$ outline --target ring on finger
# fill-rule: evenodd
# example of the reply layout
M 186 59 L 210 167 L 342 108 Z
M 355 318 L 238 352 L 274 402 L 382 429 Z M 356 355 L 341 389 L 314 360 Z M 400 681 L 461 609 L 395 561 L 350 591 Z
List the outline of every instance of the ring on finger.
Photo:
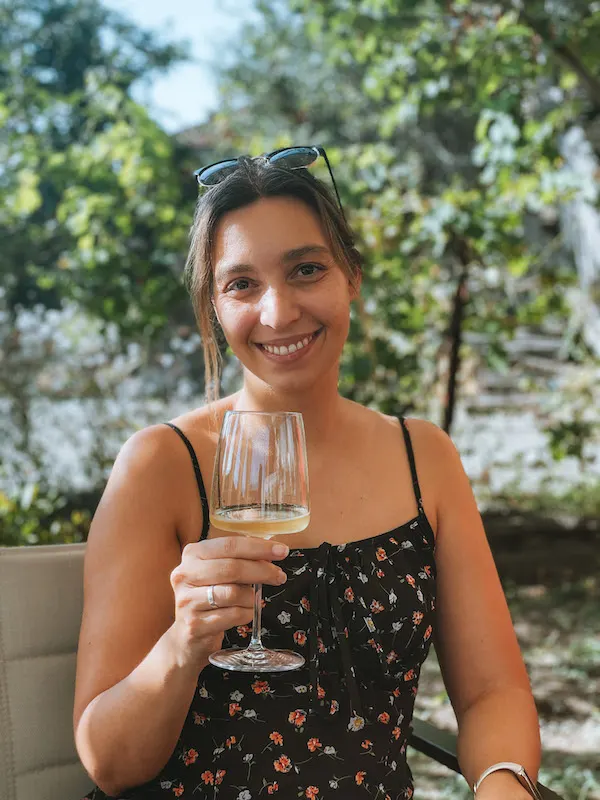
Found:
M 207 588 L 207 597 L 210 608 L 219 608 L 214 596 L 214 585 L 209 585 Z

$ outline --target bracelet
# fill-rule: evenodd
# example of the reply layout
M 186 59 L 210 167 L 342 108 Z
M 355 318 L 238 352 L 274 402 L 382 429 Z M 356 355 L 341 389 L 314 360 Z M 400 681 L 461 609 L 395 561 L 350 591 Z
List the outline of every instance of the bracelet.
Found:
M 499 762 L 487 768 L 481 775 L 473 786 L 473 790 L 475 797 L 480 785 L 484 779 L 494 772 L 502 770 L 513 772 L 519 782 L 535 800 L 543 800 L 536 786 L 527 773 L 525 769 L 522 765 L 512 762 Z

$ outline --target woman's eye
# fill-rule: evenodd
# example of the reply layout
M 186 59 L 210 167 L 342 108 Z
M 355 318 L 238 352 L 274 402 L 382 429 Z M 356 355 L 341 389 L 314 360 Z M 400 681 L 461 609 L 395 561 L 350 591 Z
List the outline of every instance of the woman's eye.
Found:
M 226 291 L 243 291 L 247 290 L 250 286 L 250 281 L 247 279 L 238 279 L 231 282 L 228 286 Z
M 297 273 L 301 276 L 304 277 L 312 277 L 318 273 L 323 271 L 323 267 L 316 264 L 310 263 L 300 265 L 297 269 Z

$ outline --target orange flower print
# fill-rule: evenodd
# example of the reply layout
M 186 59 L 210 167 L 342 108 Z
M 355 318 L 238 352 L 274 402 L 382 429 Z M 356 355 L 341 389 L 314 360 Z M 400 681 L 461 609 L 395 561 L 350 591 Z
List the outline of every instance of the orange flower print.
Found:
M 429 625 L 426 630 L 424 636 L 424 641 L 426 641 L 431 637 L 432 631 L 432 627 L 433 626 Z
M 399 697 L 401 693 L 401 691 L 399 687 L 396 687 L 392 692 L 395 698 Z
M 344 593 L 344 597 L 347 602 L 354 602 L 355 597 L 353 591 L 351 587 L 347 587 Z
M 206 722 L 207 718 L 206 715 L 194 711 L 193 714 L 193 720 L 195 725 L 202 725 Z
M 412 620 L 414 625 L 419 625 L 421 622 L 423 618 L 423 612 L 419 611 L 414 611 L 413 614 Z
M 301 727 L 306 720 L 306 714 L 302 709 L 298 709 L 289 713 L 288 721 L 293 724 L 297 727 Z
M 327 651 L 324 643 L 322 638 L 317 636 L 317 640 L 318 648 L 319 653 L 324 653 Z
M 251 629 L 250 625 L 245 624 L 247 625 L 238 626 L 236 630 L 237 630 L 238 635 L 243 638 L 247 638 L 250 634 L 251 633 Z
M 398 544 L 397 540 L 393 537 L 390 537 L 389 541 L 391 541 L 389 542 L 395 545 L 399 545 Z
M 241 706 L 237 703 L 230 703 L 229 706 L 229 715 L 233 717 L 237 712 L 241 711 Z
M 293 638 L 295 643 L 301 646 L 305 645 L 307 639 L 305 631 L 301 630 L 294 631 Z
M 226 770 L 218 770 L 216 774 L 215 781 L 215 785 L 219 785 L 221 784 L 226 773 Z
M 213 785 L 214 783 L 214 776 L 212 772 L 208 770 L 206 770 L 200 776 L 206 785 Z
M 257 680 L 253 682 L 252 687 L 254 693 L 258 694 L 267 693 L 270 691 L 270 687 L 267 681 Z
M 309 751 L 314 753 L 316 750 L 322 747 L 322 744 L 318 738 L 312 737 L 314 738 L 309 739 L 307 743 L 307 748 L 308 746 Z
M 377 600 L 373 600 L 370 605 L 370 610 L 374 613 L 379 613 L 384 610 L 384 606 L 378 601 Z
M 281 755 L 274 763 L 274 767 L 276 772 L 286 773 L 290 771 L 292 767 L 291 761 L 287 755 Z
M 424 572 L 426 573 L 428 577 L 431 577 L 431 567 L 428 565 L 427 565 L 423 567 Z
M 410 669 L 404 676 L 404 681 L 409 681 L 414 679 L 415 675 L 414 669 Z
M 231 748 L 235 743 L 236 745 L 237 740 L 235 736 L 231 736 L 226 740 L 225 744 L 226 748 L 231 749 Z
M 303 609 L 307 611 L 310 611 L 310 602 L 307 597 L 302 597 L 300 601 L 300 604 Z
M 401 735 L 401 730 L 397 725 L 392 731 L 392 735 L 395 740 L 399 739 Z
M 383 712 L 378 715 L 378 721 L 384 724 L 388 724 L 390 720 L 390 716 L 388 712 Z
M 269 736 L 270 740 L 274 742 L 277 745 L 282 746 L 283 744 L 283 737 L 279 732 L 275 731 L 273 731 Z
M 413 576 L 409 574 L 407 574 L 406 576 L 406 580 L 414 589 L 415 585 L 415 580 Z
M 319 788 L 314 786 L 310 786 L 306 788 L 305 796 L 310 800 L 314 800 L 317 796 L 319 792 Z
M 331 701 L 330 708 L 330 715 L 332 715 L 336 713 L 339 709 L 339 705 L 338 701 L 334 699 L 334 700 Z
M 366 776 L 366 772 L 364 771 L 358 771 L 355 776 L 355 780 L 357 785 L 362 785 Z
M 381 547 L 378 547 L 376 551 L 376 556 L 377 560 L 382 561 L 387 559 L 387 555 L 385 550 Z
M 272 782 L 274 783 L 267 785 L 267 790 L 268 794 L 273 794 L 277 792 L 279 787 L 277 782 Z
M 378 568 L 376 572 L 377 577 L 381 579 L 381 578 L 385 577 L 385 573 L 382 569 Z
M 184 787 L 180 782 L 179 785 L 175 787 L 173 787 L 173 792 L 176 797 L 180 797 L 184 792 Z
M 391 650 L 386 657 L 386 661 L 389 665 L 390 664 L 396 661 L 398 657 L 398 656 L 394 650 Z
M 317 686 L 317 695 L 318 699 L 322 699 L 324 698 L 326 693 L 322 686 L 319 683 Z
M 371 740 L 365 739 L 361 744 L 361 746 L 363 749 L 368 750 L 372 745 L 373 744 Z
M 198 753 L 195 749 L 191 749 L 183 752 L 183 758 L 185 766 L 188 766 L 194 764 L 198 757 Z

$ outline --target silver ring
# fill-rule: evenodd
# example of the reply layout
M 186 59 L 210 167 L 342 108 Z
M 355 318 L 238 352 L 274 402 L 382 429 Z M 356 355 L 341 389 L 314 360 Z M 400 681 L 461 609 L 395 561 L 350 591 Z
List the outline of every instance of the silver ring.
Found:
M 215 600 L 214 595 L 214 585 L 209 585 L 207 588 L 207 595 L 209 606 L 212 608 L 219 608 L 219 607 Z

